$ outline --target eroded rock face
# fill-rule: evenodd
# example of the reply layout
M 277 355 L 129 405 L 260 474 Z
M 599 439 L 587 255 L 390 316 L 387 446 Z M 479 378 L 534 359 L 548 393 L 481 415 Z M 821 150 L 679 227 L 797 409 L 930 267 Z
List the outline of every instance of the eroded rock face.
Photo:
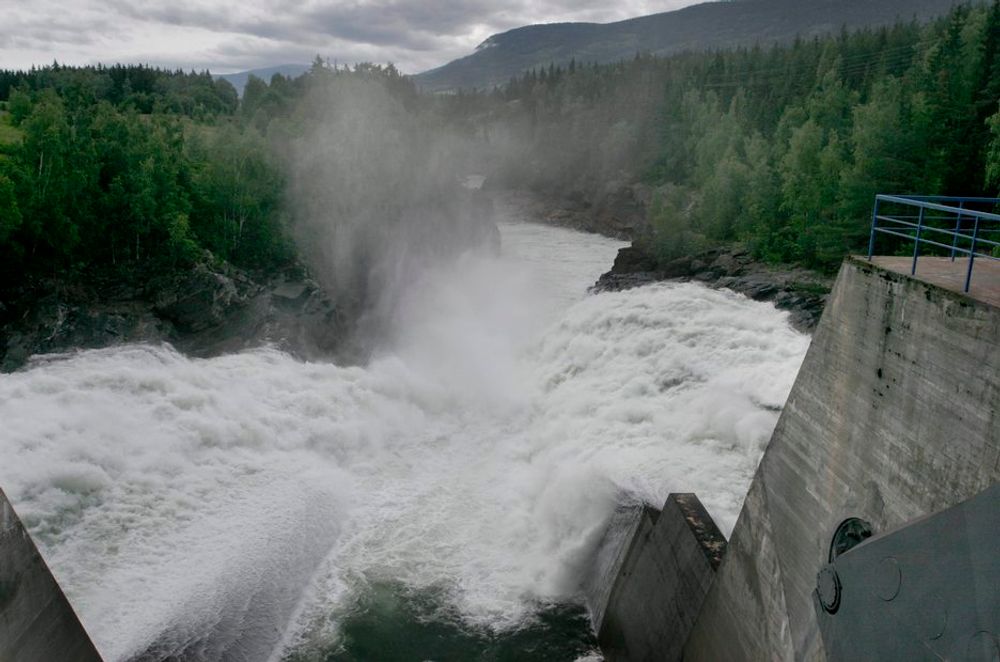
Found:
M 297 265 L 270 279 L 258 280 L 233 267 L 214 267 L 205 262 L 182 274 L 149 285 L 145 291 L 112 286 L 85 288 L 49 283 L 21 292 L 5 301 L 0 316 L 0 371 L 9 372 L 22 367 L 32 355 L 137 342 L 168 342 L 189 355 L 207 357 L 270 343 L 305 359 L 336 354 L 339 341 L 346 335 L 346 323 L 338 305 Z M 49 291 L 39 299 L 38 290 Z
M 154 311 L 160 318 L 170 321 L 181 332 L 197 332 L 222 323 L 234 308 L 244 305 L 257 288 L 249 279 L 234 277 L 220 271 L 214 270 L 203 264 L 199 264 L 160 290 L 154 303 Z
M 791 312 L 791 324 L 800 331 L 811 332 L 819 322 L 833 279 L 802 268 L 777 268 L 754 261 L 748 252 L 742 249 L 714 249 L 691 256 L 681 257 L 658 267 L 654 258 L 640 246 L 634 244 L 620 250 L 612 269 L 601 277 L 593 288 L 598 291 L 616 291 L 666 280 L 702 282 L 710 287 L 731 289 L 755 300 L 773 302 L 777 308 Z
M 24 309 L 19 306 L 7 305 L 8 309 L 21 313 L 18 318 L 0 328 L 0 372 L 9 372 L 22 366 L 32 355 L 63 351 L 69 348 L 95 348 L 122 342 L 160 341 L 171 334 L 170 323 L 158 318 L 143 305 L 135 303 L 101 305 L 73 302 L 57 294 L 50 294 Z
M 220 292 L 221 298 L 214 298 L 205 315 L 221 314 L 217 322 L 186 334 L 178 334 L 173 341 L 176 347 L 185 353 L 196 356 L 215 356 L 269 343 L 304 359 L 334 356 L 347 332 L 347 324 L 337 305 L 317 283 L 304 275 L 286 274 L 242 292 L 237 286 L 237 295 L 230 299 L 226 306 L 220 307 L 225 292 Z M 203 296 L 202 303 L 209 299 Z

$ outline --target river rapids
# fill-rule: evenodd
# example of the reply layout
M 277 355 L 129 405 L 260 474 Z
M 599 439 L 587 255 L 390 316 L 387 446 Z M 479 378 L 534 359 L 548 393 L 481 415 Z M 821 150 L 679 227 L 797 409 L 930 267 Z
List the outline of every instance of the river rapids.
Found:
M 580 585 L 604 526 L 618 502 L 641 500 L 659 506 L 671 491 L 696 492 L 727 536 L 809 343 L 773 306 L 694 284 L 660 284 L 618 293 L 587 294 L 587 289 L 611 263 L 621 242 L 558 228 L 512 223 L 502 225 L 501 256 L 468 255 L 418 278 L 394 315 L 389 342 L 361 368 L 303 361 L 269 348 L 208 359 L 188 359 L 167 346 L 136 345 L 36 358 L 24 371 L 0 376 L 0 481 L 105 658 L 112 661 L 175 656 L 193 660 L 409 659 L 378 654 L 378 618 L 400 618 L 415 628 L 446 627 L 479 646 L 464 653 L 472 659 L 503 659 L 472 652 L 532 629 L 564 605 L 580 607 Z M 586 653 L 588 632 L 566 649 L 569 660 Z

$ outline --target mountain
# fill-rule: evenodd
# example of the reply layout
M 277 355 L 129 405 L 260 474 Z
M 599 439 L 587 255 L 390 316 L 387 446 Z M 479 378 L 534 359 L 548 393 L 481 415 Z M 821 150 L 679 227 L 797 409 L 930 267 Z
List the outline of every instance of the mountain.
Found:
M 798 36 L 809 38 L 838 31 L 843 27 L 850 29 L 891 24 L 899 20 L 925 20 L 945 13 L 961 0 L 729 0 L 700 4 L 674 11 L 655 14 L 607 24 L 573 23 L 531 25 L 491 36 L 476 48 L 474 53 L 413 77 L 422 90 L 433 91 L 494 87 L 529 69 L 551 64 L 564 65 L 574 59 L 579 63 L 607 63 L 633 57 L 638 52 L 665 55 L 686 51 L 699 51 L 738 46 L 765 45 L 789 41 Z
M 265 81 L 269 81 L 274 74 L 279 73 L 287 77 L 294 78 L 299 76 L 309 70 L 310 66 L 301 64 L 287 64 L 270 67 L 250 70 L 236 73 L 216 75 L 215 78 L 227 80 L 235 87 L 239 95 L 242 96 L 243 90 L 250 75 L 260 78 Z

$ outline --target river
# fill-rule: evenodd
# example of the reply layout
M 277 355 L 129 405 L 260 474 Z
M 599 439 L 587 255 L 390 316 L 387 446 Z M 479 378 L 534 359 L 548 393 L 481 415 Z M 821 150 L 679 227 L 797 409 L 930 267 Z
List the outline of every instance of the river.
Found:
M 509 222 L 501 226 L 501 256 L 467 255 L 414 281 L 392 323 L 390 341 L 362 368 L 303 361 L 269 348 L 210 359 L 188 359 L 166 346 L 128 346 L 42 358 L 20 372 L 0 377 L 0 480 L 102 653 L 110 661 L 178 656 L 184 659 L 271 660 L 578 659 L 594 648 L 580 596 L 580 583 L 604 523 L 621 500 L 661 504 L 670 491 L 696 491 L 727 536 L 809 342 L 773 306 L 693 284 L 661 284 L 619 293 L 586 294 L 586 290 L 611 263 L 621 242 L 553 227 Z

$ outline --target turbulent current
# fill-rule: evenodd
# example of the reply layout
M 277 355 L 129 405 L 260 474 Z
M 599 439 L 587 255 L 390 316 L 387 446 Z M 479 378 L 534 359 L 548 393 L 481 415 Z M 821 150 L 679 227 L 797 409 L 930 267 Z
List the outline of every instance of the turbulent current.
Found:
M 263 349 L 206 360 L 185 358 L 167 346 L 128 346 L 37 359 L 22 372 L 0 376 L 0 481 L 107 660 L 176 656 L 188 659 L 496 659 L 537 656 L 572 659 L 590 647 L 585 622 L 577 617 L 581 580 L 605 524 L 618 502 L 640 500 L 659 505 L 671 491 L 696 491 L 727 535 L 808 344 L 772 306 L 693 284 L 662 284 L 620 293 L 585 294 L 588 287 L 611 262 L 620 243 L 567 230 L 526 224 L 506 224 L 501 257 L 468 255 L 413 282 L 392 323 L 391 341 L 362 368 L 303 362 L 276 350 Z M 400 653 L 423 638 L 454 648 Z M 400 629 L 413 633 L 406 644 L 389 641 Z

